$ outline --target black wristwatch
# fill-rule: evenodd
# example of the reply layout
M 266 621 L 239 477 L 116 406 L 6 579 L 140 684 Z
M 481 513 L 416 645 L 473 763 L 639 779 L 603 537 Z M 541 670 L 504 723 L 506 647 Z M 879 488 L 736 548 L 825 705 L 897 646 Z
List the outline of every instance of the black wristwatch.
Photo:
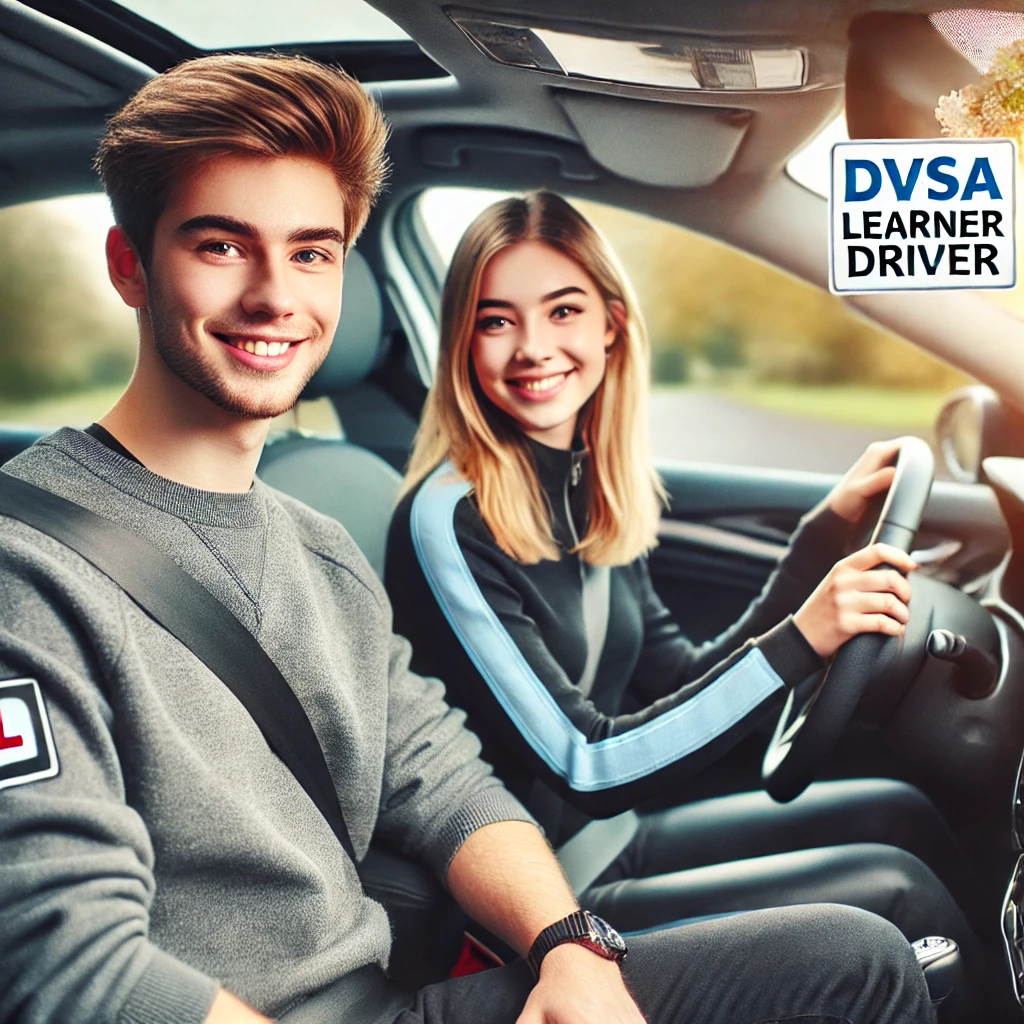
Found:
M 541 932 L 531 947 L 527 959 L 535 977 L 539 977 L 541 964 L 546 954 L 559 945 L 569 942 L 582 945 L 603 958 L 618 962 L 626 956 L 627 946 L 620 934 L 605 921 L 587 910 L 575 912 L 547 927 Z

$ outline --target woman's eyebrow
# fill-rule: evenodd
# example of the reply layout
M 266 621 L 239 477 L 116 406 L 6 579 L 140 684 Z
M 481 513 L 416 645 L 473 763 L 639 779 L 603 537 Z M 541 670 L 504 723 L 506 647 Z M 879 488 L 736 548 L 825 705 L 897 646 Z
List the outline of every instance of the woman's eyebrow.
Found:
M 555 290 L 541 297 L 540 302 L 545 303 L 569 294 L 577 293 L 582 295 L 586 295 L 586 291 L 582 288 L 578 286 L 569 286 Z M 514 304 L 505 300 L 493 299 L 482 299 L 478 302 L 477 309 L 479 310 L 485 308 L 506 308 L 510 309 L 514 308 Z
M 577 286 L 569 286 L 550 292 L 542 297 L 541 302 L 547 302 L 564 296 L 568 294 L 576 293 L 586 295 L 585 289 Z

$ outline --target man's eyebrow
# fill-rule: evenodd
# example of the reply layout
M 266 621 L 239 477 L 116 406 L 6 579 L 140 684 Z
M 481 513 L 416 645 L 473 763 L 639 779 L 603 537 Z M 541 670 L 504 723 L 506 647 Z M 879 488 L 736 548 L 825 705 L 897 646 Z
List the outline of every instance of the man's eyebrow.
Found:
M 223 215 L 205 214 L 188 219 L 178 226 L 176 233 L 180 235 L 186 235 L 209 229 L 218 230 L 249 238 L 256 238 L 259 233 L 255 226 L 247 222 Z
M 257 238 L 260 234 L 259 230 L 251 223 L 223 215 L 207 214 L 188 219 L 177 228 L 177 234 L 184 235 L 195 233 L 204 230 L 216 230 L 247 238 Z M 288 243 L 317 242 L 335 242 L 343 247 L 347 244 L 343 233 L 333 227 L 306 227 L 293 230 L 287 237 Z
M 294 230 L 288 236 L 288 242 L 312 242 L 333 241 L 345 248 L 347 240 L 343 233 L 332 227 L 309 227 Z

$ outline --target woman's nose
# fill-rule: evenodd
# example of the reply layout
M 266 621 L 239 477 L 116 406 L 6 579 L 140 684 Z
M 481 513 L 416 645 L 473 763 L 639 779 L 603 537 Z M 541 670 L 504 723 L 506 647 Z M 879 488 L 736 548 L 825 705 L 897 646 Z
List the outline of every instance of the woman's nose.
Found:
M 521 331 L 516 356 L 528 362 L 540 362 L 551 356 L 552 352 L 552 347 L 546 333 L 535 325 L 526 324 Z

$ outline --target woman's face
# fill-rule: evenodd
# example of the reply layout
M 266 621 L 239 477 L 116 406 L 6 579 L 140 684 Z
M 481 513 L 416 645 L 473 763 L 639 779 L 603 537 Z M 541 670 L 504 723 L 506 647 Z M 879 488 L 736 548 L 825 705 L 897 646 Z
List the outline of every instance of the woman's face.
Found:
M 605 305 L 593 281 L 576 262 L 542 242 L 523 242 L 502 250 L 489 261 L 483 274 L 470 357 L 485 397 L 510 416 L 526 435 L 546 445 L 567 449 L 571 447 L 579 411 L 600 385 L 605 371 L 606 351 L 615 339 L 615 328 L 610 325 Z

